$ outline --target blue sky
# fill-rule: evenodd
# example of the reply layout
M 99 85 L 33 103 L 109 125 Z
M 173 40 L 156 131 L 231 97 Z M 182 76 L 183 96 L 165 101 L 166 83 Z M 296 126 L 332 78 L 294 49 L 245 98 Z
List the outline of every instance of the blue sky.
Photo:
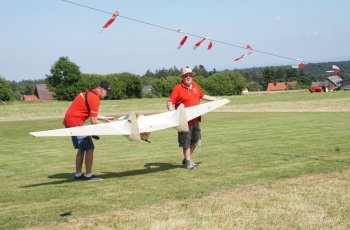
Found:
M 235 63 L 233 59 L 247 52 L 246 50 L 234 47 L 249 44 L 256 50 L 291 58 L 299 58 L 309 62 L 339 61 L 350 60 L 350 17 L 349 13 L 350 1 L 344 0 L 321 1 L 316 0 L 190 0 L 165 1 L 161 0 L 71 0 L 74 2 L 112 13 L 117 9 L 121 16 L 147 22 L 175 30 L 180 29 L 187 33 L 200 36 L 235 45 L 232 46 L 214 42 L 212 50 L 206 51 L 207 42 L 194 51 L 192 47 L 200 38 L 190 36 L 180 51 L 176 48 L 182 38 L 183 34 L 147 25 L 120 17 L 104 32 L 100 33 L 101 27 L 107 22 L 111 15 L 70 4 L 61 0 L 1 0 L 0 13 L 0 75 L 9 80 L 44 79 L 51 67 L 59 57 L 66 56 L 80 67 L 81 72 L 103 74 L 127 72 L 142 75 L 149 69 L 153 71 L 163 68 L 203 65 L 209 70 L 238 69 L 258 66 L 291 65 L 296 64 L 291 60 L 256 52 Z

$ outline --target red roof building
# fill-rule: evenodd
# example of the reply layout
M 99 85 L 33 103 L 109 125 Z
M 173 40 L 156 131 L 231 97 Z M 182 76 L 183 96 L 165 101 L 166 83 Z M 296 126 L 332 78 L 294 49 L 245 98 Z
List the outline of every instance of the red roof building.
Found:
M 293 86 L 297 83 L 295 82 L 276 82 L 272 83 L 269 83 L 267 87 L 267 90 L 265 91 L 279 91 L 288 90 L 288 87 L 293 85 Z
M 47 89 L 47 85 L 45 84 L 37 84 L 36 87 L 35 92 L 38 97 L 39 100 L 52 100 L 54 99 L 52 93 Z
M 22 98 L 22 100 L 27 101 L 34 101 L 38 100 L 38 97 L 35 95 L 23 95 Z
M 339 89 L 341 85 L 340 83 L 343 79 L 338 76 L 338 75 L 332 75 L 334 76 L 329 76 L 325 78 L 325 85 L 326 83 L 330 91 L 331 90 Z

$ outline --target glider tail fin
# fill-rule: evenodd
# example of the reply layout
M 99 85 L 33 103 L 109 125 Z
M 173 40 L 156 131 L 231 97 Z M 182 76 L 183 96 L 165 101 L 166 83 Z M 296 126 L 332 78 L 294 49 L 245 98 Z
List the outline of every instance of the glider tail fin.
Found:
M 133 112 L 129 115 L 128 119 L 131 124 L 130 131 L 129 139 L 135 141 L 140 141 L 141 139 L 139 130 L 137 122 L 136 114 Z
M 178 122 L 179 125 L 178 125 L 177 129 L 180 133 L 180 131 L 188 132 L 189 130 L 187 119 L 186 111 L 184 105 L 182 104 L 181 103 L 177 109 L 177 113 L 179 114 L 178 117 L 179 121 Z

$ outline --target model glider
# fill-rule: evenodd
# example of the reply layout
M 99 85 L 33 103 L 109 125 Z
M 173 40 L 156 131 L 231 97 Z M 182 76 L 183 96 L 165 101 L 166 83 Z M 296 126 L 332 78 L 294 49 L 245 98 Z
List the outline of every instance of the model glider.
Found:
M 113 135 L 122 135 L 126 136 L 131 140 L 137 141 L 146 140 L 142 137 L 146 137 L 147 142 L 147 135 L 143 135 L 152 132 L 173 127 L 177 127 L 178 131 L 188 131 L 188 121 L 214 110 L 230 102 L 228 99 L 223 99 L 185 108 L 182 103 L 176 110 L 147 116 L 140 115 L 138 118 L 134 112 L 130 113 L 125 119 L 96 125 L 89 125 L 71 128 L 67 128 L 35 132 L 29 133 L 33 136 L 38 137 L 61 136 L 90 136 Z

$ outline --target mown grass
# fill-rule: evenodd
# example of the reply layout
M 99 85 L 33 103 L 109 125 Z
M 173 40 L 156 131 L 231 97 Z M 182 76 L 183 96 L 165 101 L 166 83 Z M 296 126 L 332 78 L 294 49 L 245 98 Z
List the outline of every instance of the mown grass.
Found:
M 229 97 L 233 101 L 222 109 L 226 112 L 213 112 L 204 117 L 202 125 L 203 144 L 196 151 L 194 160 L 201 163 L 198 170 L 188 171 L 181 167 L 182 154 L 176 143 L 176 131 L 172 129 L 151 133 L 152 144 L 131 142 L 122 137 L 109 136 L 95 142 L 96 148 L 94 172 L 105 180 L 101 182 L 76 182 L 72 180 L 75 154 L 69 138 L 33 138 L 27 134 L 32 131 L 59 128 L 61 120 L 54 111 L 64 111 L 68 104 L 63 102 L 25 104 L 26 112 L 17 119 L 0 122 L 0 172 L 2 177 L 0 191 L 0 227 L 6 229 L 30 228 L 57 229 L 204 229 L 270 229 L 274 227 L 281 229 L 300 228 L 304 229 L 333 228 L 345 229 L 349 228 L 350 206 L 348 194 L 350 187 L 349 179 L 340 172 L 349 175 L 350 151 L 348 113 L 337 112 L 330 101 L 342 101 L 344 109 L 349 111 L 348 94 L 344 93 L 328 94 L 306 94 L 268 95 Z M 165 99 L 143 99 L 139 100 L 104 102 L 101 109 L 112 114 L 125 114 L 128 108 L 122 107 L 128 105 L 131 109 L 151 113 L 165 109 Z M 235 112 L 234 105 L 243 105 L 255 104 L 275 103 L 275 112 Z M 309 112 L 279 112 L 288 102 L 296 104 L 308 102 Z M 330 112 L 313 112 L 315 106 L 325 100 Z M 64 219 L 58 215 L 63 210 L 73 211 L 73 215 Z M 27 114 L 31 114 L 32 120 L 21 120 Z M 45 112 L 50 119 L 39 119 Z M 20 108 L 19 103 L 11 105 Z M 0 106 L 0 115 L 2 110 L 6 106 Z

